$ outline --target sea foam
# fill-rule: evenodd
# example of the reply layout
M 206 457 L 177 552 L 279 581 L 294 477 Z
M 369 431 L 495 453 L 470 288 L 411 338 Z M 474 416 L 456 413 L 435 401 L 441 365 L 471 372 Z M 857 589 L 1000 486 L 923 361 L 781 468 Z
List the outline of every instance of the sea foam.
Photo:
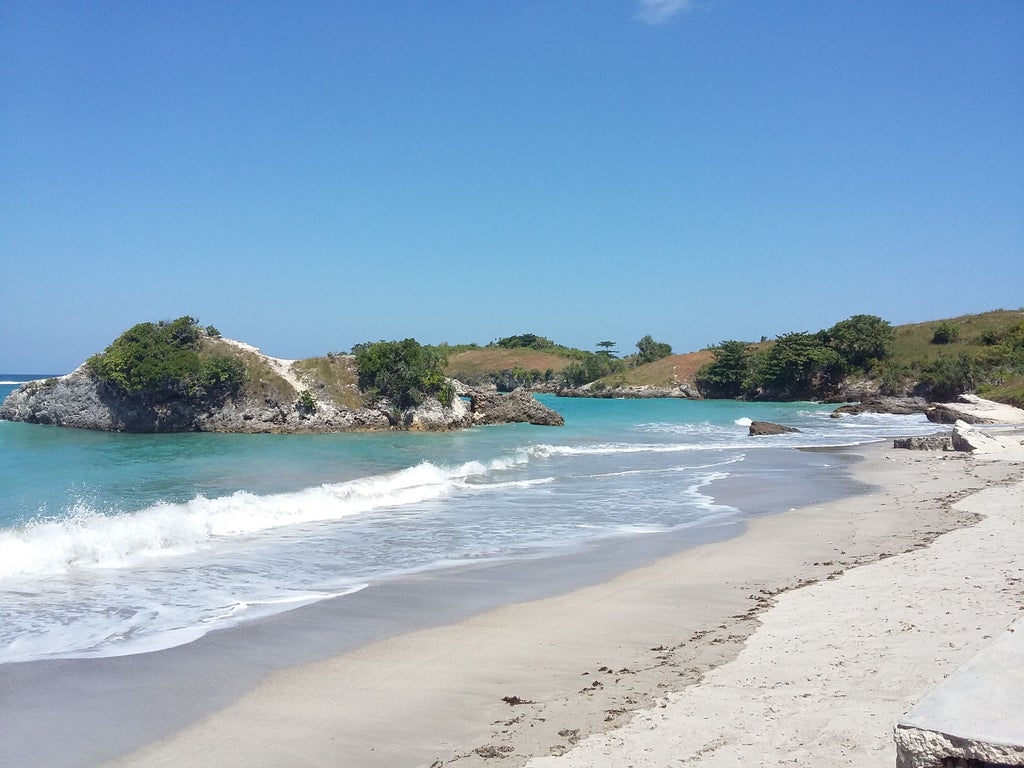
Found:
M 22 527 L 0 531 L 0 578 L 60 575 L 79 568 L 122 568 L 157 559 L 187 554 L 206 547 L 219 538 L 246 536 L 281 527 L 332 521 L 390 507 L 406 506 L 440 498 L 465 485 L 466 481 L 515 463 L 500 459 L 488 465 L 474 461 L 446 469 L 427 462 L 396 472 L 314 487 L 290 493 L 259 495 L 244 491 L 217 498 L 196 497 L 186 503 L 159 503 L 139 511 L 104 513 L 80 501 L 60 517 L 36 520 Z

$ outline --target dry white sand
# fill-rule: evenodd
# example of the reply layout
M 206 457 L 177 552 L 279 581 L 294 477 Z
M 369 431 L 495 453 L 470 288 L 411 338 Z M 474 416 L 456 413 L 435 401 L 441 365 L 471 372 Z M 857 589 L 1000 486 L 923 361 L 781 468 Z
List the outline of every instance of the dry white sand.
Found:
M 640 714 L 625 728 L 586 740 L 565 757 L 531 760 L 531 768 L 600 766 L 733 765 L 874 766 L 896 765 L 892 727 L 922 696 L 1023 614 L 1024 608 L 1024 561 L 1020 549 L 1024 527 L 1024 481 L 1013 485 L 989 488 L 958 503 L 958 508 L 983 516 L 979 524 L 943 535 L 927 548 L 852 569 L 839 576 L 780 596 L 736 659 L 710 672 L 700 684 L 666 698 L 656 709 Z
M 740 538 L 698 547 L 596 586 L 558 597 L 493 610 L 461 623 L 395 637 L 328 660 L 271 674 L 256 690 L 190 728 L 116 761 L 122 766 L 512 766 L 604 766 L 706 764 L 893 765 L 892 727 L 917 699 L 1019 615 L 1024 598 L 1017 519 L 1024 501 L 1024 460 L 902 451 L 875 445 L 855 473 L 880 487 L 870 494 L 755 520 Z

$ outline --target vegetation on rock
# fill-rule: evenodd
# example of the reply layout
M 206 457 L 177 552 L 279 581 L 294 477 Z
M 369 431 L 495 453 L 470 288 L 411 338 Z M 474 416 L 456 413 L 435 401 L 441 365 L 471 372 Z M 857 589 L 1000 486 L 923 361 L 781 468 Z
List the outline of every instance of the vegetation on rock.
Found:
M 87 362 L 86 371 L 110 391 L 159 410 L 175 400 L 203 409 L 230 396 L 237 402 L 249 399 L 265 404 L 287 406 L 306 414 L 316 414 L 324 403 L 355 410 L 369 400 L 387 399 L 392 421 L 432 396 L 449 405 L 455 393 L 446 375 L 474 385 L 493 385 L 501 392 L 523 387 L 552 391 L 585 386 L 592 392 L 626 387 L 677 387 L 692 382 L 704 397 L 763 399 L 821 399 L 865 391 L 894 396 L 914 395 L 942 402 L 965 392 L 1024 406 L 1024 312 L 998 311 L 896 327 L 874 315 L 856 315 L 815 333 L 797 332 L 755 342 L 730 340 L 689 355 L 672 355 L 671 346 L 646 335 L 636 343 L 637 353 L 619 359 L 614 352 L 615 342 L 599 341 L 594 352 L 567 347 L 532 332 L 509 336 L 486 345 L 424 346 L 413 340 L 359 344 L 352 355 L 331 355 L 296 362 L 292 369 L 304 386 L 297 389 L 280 368 L 246 346 L 223 340 L 214 326 L 201 327 L 193 317 L 135 325 Z
M 455 390 L 443 374 L 447 362 L 443 353 L 436 349 L 419 344 L 415 339 L 409 338 L 402 341 L 383 341 L 356 345 L 353 349 L 357 364 L 359 386 L 370 399 L 386 398 L 398 412 L 421 404 L 429 396 L 436 396 L 444 406 L 451 405 Z
M 204 340 L 220 335 L 212 328 L 202 329 L 194 317 L 184 316 L 172 321 L 148 322 L 137 324 L 123 333 L 101 353 L 93 356 L 87 361 L 88 369 L 96 378 L 126 393 L 140 393 L 157 400 L 178 397 L 201 399 L 205 397 L 222 398 L 237 391 L 245 379 L 245 365 L 232 356 L 218 353 L 204 346 Z

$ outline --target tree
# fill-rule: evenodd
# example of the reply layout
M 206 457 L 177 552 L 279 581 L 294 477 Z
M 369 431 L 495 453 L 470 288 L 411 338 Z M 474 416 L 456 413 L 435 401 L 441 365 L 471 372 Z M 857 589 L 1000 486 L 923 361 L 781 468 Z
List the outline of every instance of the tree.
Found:
M 615 358 L 615 350 L 616 342 L 607 340 L 597 342 L 597 346 L 601 348 L 597 354 L 611 358 Z
M 794 332 L 778 337 L 769 350 L 759 357 L 753 375 L 754 383 L 769 393 L 789 397 L 793 397 L 808 394 L 821 383 L 837 380 L 841 377 L 842 360 L 837 352 L 825 345 L 820 334 L 811 334 L 804 332 Z
M 402 341 L 383 341 L 356 345 L 353 349 L 358 370 L 359 387 L 372 399 L 383 397 L 390 401 L 393 407 L 399 411 L 420 405 L 427 396 L 436 396 L 445 406 L 450 405 L 454 396 L 454 390 L 443 374 L 448 360 L 441 351 L 420 345 L 415 339 L 409 338 Z
M 823 332 L 823 340 L 825 344 L 836 351 L 846 366 L 853 369 L 869 370 L 873 361 L 880 361 L 887 356 L 895 337 L 895 332 L 890 323 L 876 316 L 859 314 L 840 322 Z
M 582 352 L 577 359 L 565 366 L 562 371 L 562 375 L 570 386 L 578 387 L 594 381 L 622 369 L 624 364 L 620 361 L 602 353 L 592 352 Z
M 739 397 L 744 391 L 751 367 L 751 357 L 748 351 L 748 343 L 730 339 L 710 348 L 715 360 L 702 366 L 696 376 L 699 389 L 712 397 L 725 398 Z
M 656 342 L 648 333 L 636 343 L 639 352 L 636 358 L 636 364 L 640 365 L 651 362 L 664 358 L 672 354 L 672 349 L 670 345 L 666 343 Z

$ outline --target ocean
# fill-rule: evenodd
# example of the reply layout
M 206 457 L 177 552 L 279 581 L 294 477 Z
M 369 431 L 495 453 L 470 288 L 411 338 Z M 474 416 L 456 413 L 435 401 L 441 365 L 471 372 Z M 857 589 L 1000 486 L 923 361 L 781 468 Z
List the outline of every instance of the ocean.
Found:
M 729 481 L 757 476 L 757 484 L 801 484 L 801 494 L 780 494 L 780 499 L 816 500 L 838 471 L 829 453 L 794 451 L 935 432 L 923 416 L 864 415 L 832 420 L 832 407 L 808 403 L 659 400 L 591 400 L 540 396 L 566 418 L 564 428 L 504 424 L 448 433 L 389 433 L 317 435 L 129 435 L 0 422 L 0 663 L 45 659 L 102 657 L 141 653 L 185 644 L 209 632 L 418 573 L 485 563 L 533 561 L 629 538 L 704 532 L 768 511 L 769 486 L 759 503 L 724 504 L 718 497 Z M 753 439 L 746 432 L 751 419 L 795 425 L 801 432 Z M 791 456 L 789 475 L 770 478 L 771 456 Z M 25 380 L 39 377 L 0 374 L 0 399 Z

